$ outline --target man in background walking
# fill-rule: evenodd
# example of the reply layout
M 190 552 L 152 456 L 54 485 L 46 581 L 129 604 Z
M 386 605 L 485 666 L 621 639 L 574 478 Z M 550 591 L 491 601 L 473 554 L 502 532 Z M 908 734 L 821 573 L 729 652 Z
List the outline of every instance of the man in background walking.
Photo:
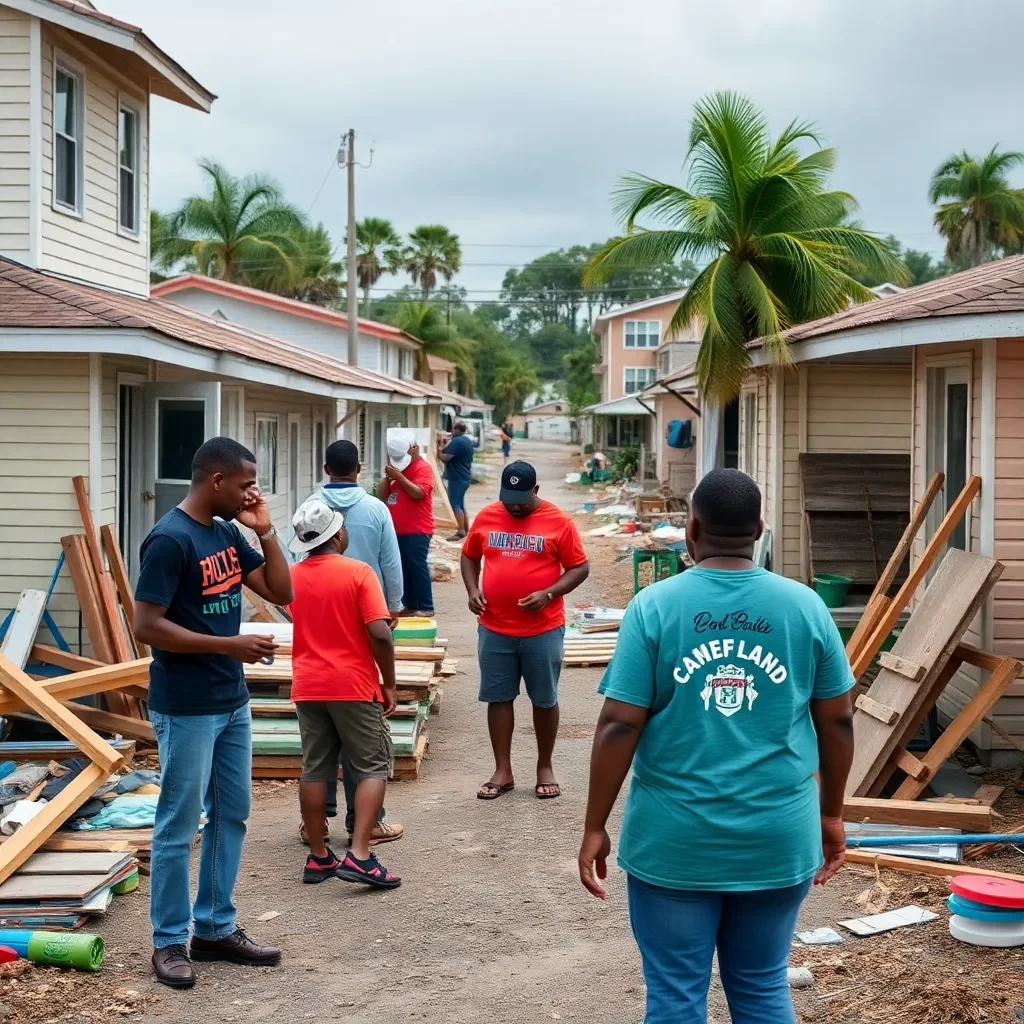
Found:
M 402 608 L 403 580 L 399 548 L 394 526 L 387 507 L 358 484 L 362 468 L 356 444 L 347 440 L 336 440 L 326 448 L 323 470 L 329 479 L 312 498 L 322 501 L 330 508 L 343 514 L 347 539 L 346 556 L 368 565 L 374 572 L 382 588 L 388 610 L 394 618 Z M 350 837 L 354 827 L 355 778 L 350 766 L 346 765 L 346 752 L 343 746 L 340 761 L 346 805 L 345 827 Z M 371 844 L 400 840 L 404 832 L 402 825 L 385 821 L 385 811 L 383 807 L 371 834 Z M 338 781 L 335 772 L 327 782 L 325 802 L 327 819 L 336 817 Z M 308 833 L 304 826 L 300 826 L 300 839 L 308 844 Z
M 514 704 L 523 680 L 531 703 L 538 750 L 535 796 L 543 800 L 560 796 L 560 787 L 554 776 L 552 758 L 559 723 L 558 682 L 562 662 L 565 621 L 563 598 L 587 579 L 590 563 L 572 518 L 553 504 L 539 498 L 535 470 L 528 462 L 516 461 L 503 469 L 499 501 L 486 506 L 476 517 L 462 549 L 461 568 L 471 611 L 479 617 L 478 650 L 481 683 L 478 700 L 487 704 L 488 727 L 496 766 L 492 777 L 477 790 L 479 799 L 495 799 L 514 788 L 511 748 L 514 725 Z
M 376 494 L 389 508 L 397 535 L 403 574 L 403 615 L 418 615 L 432 616 L 434 611 L 430 573 L 427 560 L 431 538 L 434 531 L 433 499 L 434 477 L 433 468 L 421 455 L 417 444 L 399 436 L 387 440 L 388 461 Z
M 451 440 L 444 446 L 439 438 L 438 459 L 445 464 L 445 476 L 447 484 L 447 492 L 457 523 L 457 530 L 452 539 L 464 539 L 468 531 L 468 518 L 465 508 L 465 498 L 472 479 L 472 466 L 475 448 L 468 434 L 465 422 L 457 419 L 452 428 Z
M 258 491 L 255 455 L 229 437 L 216 437 L 203 444 L 193 457 L 191 486 L 184 501 L 158 521 L 142 545 L 134 627 L 137 639 L 153 648 L 148 711 L 158 742 L 162 781 L 153 836 L 150 911 L 154 934 L 153 966 L 158 981 L 173 988 L 191 988 L 196 981 L 192 960 L 226 961 L 253 966 L 272 966 L 280 961 L 280 950 L 254 942 L 236 923 L 232 892 L 239 868 L 251 800 L 251 713 L 242 663 L 255 663 L 276 650 L 272 636 L 240 635 L 243 582 L 266 601 L 284 606 L 293 600 L 289 570 L 264 498 Z M 197 898 L 190 907 L 189 878 L 191 848 L 204 810 L 207 818 L 202 838 Z M 256 532 L 262 553 L 249 546 L 232 519 Z M 194 923 L 193 939 L 188 947 L 190 921 Z

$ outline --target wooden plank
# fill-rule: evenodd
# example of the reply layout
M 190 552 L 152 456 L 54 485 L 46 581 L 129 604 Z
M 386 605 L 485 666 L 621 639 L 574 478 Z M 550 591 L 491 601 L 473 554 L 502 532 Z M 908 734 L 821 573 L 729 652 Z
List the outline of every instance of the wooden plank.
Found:
M 903 610 L 908 604 L 934 562 L 942 552 L 949 538 L 979 492 L 981 485 L 980 477 L 972 476 L 949 510 L 927 546 L 920 560 L 913 569 L 880 620 L 874 632 L 856 654 L 856 660 L 851 666 L 855 680 L 859 679 L 880 649 L 886 638 L 896 625 Z
M 260 622 L 273 623 L 278 621 L 271 611 L 267 603 L 257 594 L 249 588 L 243 585 L 243 593 L 245 598 L 252 606 L 254 610 L 250 621 Z
M 153 727 L 150 722 L 130 716 L 121 715 L 68 701 L 61 703 L 80 719 L 93 728 L 112 735 L 120 735 L 137 740 L 155 747 L 157 743 Z
M 917 505 L 903 535 L 898 543 L 877 583 L 872 596 L 885 596 L 893 583 L 902 564 L 909 554 L 916 536 L 924 524 L 933 501 L 940 492 L 944 482 L 944 474 L 940 472 L 933 476 L 921 500 Z
M 855 699 L 855 707 L 886 725 L 892 725 L 899 717 L 899 713 L 896 709 L 883 705 L 863 693 Z
M 1006 742 L 1022 753 L 1024 753 L 1024 745 L 1000 726 L 997 722 L 987 715 L 982 717 L 981 721 L 990 728 Z
M 899 748 L 890 756 L 890 762 L 914 779 L 927 779 L 930 773 L 922 761 L 905 749 Z
M 35 875 L 106 875 L 124 866 L 131 858 L 125 856 L 123 852 L 89 851 L 77 851 L 73 853 L 51 852 L 36 853 L 19 869 L 18 876 Z M 4 895 L 0 889 L 0 898 Z
M 993 827 L 991 809 L 980 805 L 955 805 L 907 800 L 846 797 L 844 801 L 844 820 L 851 822 L 920 826 L 930 828 L 958 828 L 977 834 L 989 832 Z
M 149 648 L 135 639 L 134 632 L 134 599 L 129 577 L 112 525 L 104 524 L 101 528 L 101 539 L 107 558 L 111 574 L 126 622 L 131 641 L 139 657 L 148 657 Z
M 884 725 L 858 709 L 854 715 L 855 755 L 847 786 L 847 795 L 867 796 L 873 782 L 900 746 L 905 746 L 902 724 L 915 719 L 929 701 L 937 697 L 931 684 L 940 674 L 1002 571 L 1001 563 L 954 549 L 948 552 L 931 583 L 894 645 L 893 653 L 926 667 L 927 674 L 922 682 L 915 683 L 883 667 L 866 694 L 874 700 L 899 712 L 901 718 L 893 725 Z M 894 614 L 891 608 L 885 618 Z
M 0 652 L 20 668 L 24 668 L 35 640 L 46 605 L 46 591 L 27 589 L 21 593 L 6 633 L 0 645 Z
M 988 653 L 966 642 L 961 642 L 956 648 L 954 653 L 964 662 L 973 666 L 981 668 L 991 672 L 999 668 L 1005 656 Z
M 846 851 L 846 863 L 861 864 L 943 877 L 952 877 L 958 875 L 984 875 L 1024 883 L 1024 876 L 958 863 L 952 863 L 917 859 L 873 852 L 859 849 L 851 849 Z
M 103 667 L 104 662 L 70 653 L 48 645 L 34 644 L 31 650 L 31 659 L 46 664 L 64 668 L 72 672 L 77 672 L 94 668 Z
M 939 738 L 921 760 L 926 769 L 926 775 L 906 779 L 897 789 L 895 796 L 900 799 L 915 799 L 926 788 L 928 781 L 971 733 L 979 721 L 1003 695 L 1009 687 L 1024 671 L 1024 665 L 1012 658 L 1007 658 L 1000 667 L 993 672 L 956 716 L 946 727 Z
M 123 762 L 122 756 L 64 705 L 0 653 L 0 682 L 62 734 L 65 738 L 74 743 L 96 764 L 111 772 Z
M 973 799 L 980 801 L 981 804 L 991 808 L 998 801 L 1005 789 L 1005 786 L 993 785 L 982 785 L 975 792 Z
M 433 471 L 435 496 L 440 498 L 445 513 L 443 517 L 434 513 L 436 526 L 456 528 L 458 524 L 447 491 L 436 456 L 438 431 L 434 429 L 425 451 L 421 446 L 421 456 L 427 459 Z
M 130 684 L 144 685 L 148 683 L 150 659 L 140 659 L 135 661 L 93 669 L 39 682 L 34 684 L 56 700 L 68 700 L 97 693 L 101 693 Z M 27 705 L 17 694 L 0 689 L 0 716 L 25 709 Z
M 87 801 L 106 781 L 110 773 L 110 768 L 94 763 L 89 765 L 58 794 L 43 807 L 42 811 L 20 828 L 0 846 L 0 884 L 11 877 L 75 811 Z
M 107 664 L 114 663 L 117 659 L 104 620 L 95 580 L 89 565 L 84 539 L 78 534 L 60 538 L 67 566 L 71 575 L 82 616 L 93 652 L 97 659 Z
M 100 543 L 89 505 L 85 480 L 79 475 L 72 479 L 84 531 L 86 546 L 98 586 L 103 614 L 109 634 L 112 638 L 115 660 L 121 662 L 132 660 L 132 655 L 125 635 L 112 586 L 104 571 Z
M 899 656 L 891 652 L 881 652 L 878 657 L 881 667 L 888 669 L 912 681 L 917 682 L 924 678 L 926 667 Z

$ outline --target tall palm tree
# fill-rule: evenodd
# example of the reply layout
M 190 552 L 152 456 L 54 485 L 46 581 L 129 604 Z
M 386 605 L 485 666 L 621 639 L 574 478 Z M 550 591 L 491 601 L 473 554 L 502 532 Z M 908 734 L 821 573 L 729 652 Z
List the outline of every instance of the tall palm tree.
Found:
M 402 304 L 391 319 L 393 325 L 420 340 L 422 344 L 418 354 L 417 377 L 423 381 L 430 381 L 427 355 L 434 355 L 454 362 L 457 366 L 467 391 L 475 385 L 474 351 L 475 345 L 472 340 L 460 337 L 457 331 L 446 320 L 444 315 L 435 303 L 421 301 L 410 301 Z
M 248 283 L 261 273 L 280 269 L 298 258 L 299 250 L 296 238 L 305 227 L 304 219 L 297 210 L 285 201 L 277 185 L 265 177 L 253 175 L 238 179 L 214 161 L 202 160 L 199 164 L 209 179 L 210 194 L 187 198 L 171 219 L 176 236 L 191 241 L 191 252 L 202 274 L 237 283 Z
M 541 382 L 533 366 L 522 353 L 514 353 L 496 376 L 494 387 L 495 396 L 502 407 L 505 415 L 515 414 L 520 411 L 526 398 L 541 388 Z
M 748 341 L 761 336 L 771 356 L 785 362 L 790 357 L 782 333 L 789 325 L 838 312 L 852 301 L 868 301 L 875 296 L 851 276 L 851 269 L 880 273 L 883 280 L 906 281 L 906 269 L 879 237 L 847 221 L 856 201 L 846 192 L 826 191 L 827 179 L 836 162 L 836 151 L 823 148 L 811 124 L 793 121 L 773 141 L 763 114 L 746 98 L 723 91 L 704 98 L 696 105 L 689 135 L 687 189 L 637 174 L 622 179 L 614 200 L 627 233 L 607 243 L 594 257 L 585 275 L 585 284 L 601 283 L 618 268 L 630 266 L 664 266 L 683 258 L 704 264 L 673 317 L 671 331 L 695 322 L 704 325 L 697 365 L 698 382 L 706 394 L 725 402 L 737 395 L 749 364 Z M 658 216 L 668 225 L 663 229 L 639 228 L 636 221 L 644 214 Z M 806 156 L 798 151 L 801 141 L 815 146 Z
M 274 262 L 266 269 L 247 274 L 248 281 L 258 288 L 307 302 L 324 305 L 338 301 L 342 285 L 343 264 L 335 258 L 334 246 L 324 225 L 319 223 L 313 227 L 300 229 L 291 235 L 290 242 L 295 249 L 287 260 Z
M 421 288 L 424 302 L 429 300 L 431 293 L 436 286 L 439 275 L 448 283 L 461 268 L 462 251 L 458 236 L 442 225 L 421 225 L 409 234 L 409 244 L 403 252 L 404 267 L 413 279 Z
M 156 283 L 177 272 L 192 272 L 195 268 L 191 258 L 192 242 L 178 238 L 170 217 L 151 207 L 149 236 L 150 246 L 150 281 Z
M 383 218 L 367 217 L 357 224 L 356 230 L 357 248 L 356 262 L 358 283 L 363 293 L 363 317 L 370 318 L 370 290 L 385 273 L 397 273 L 402 265 L 401 239 L 390 221 Z
M 946 240 L 946 256 L 952 262 L 963 260 L 973 267 L 996 257 L 998 248 L 1015 248 L 1024 234 L 1024 190 L 1010 187 L 1006 173 L 1024 163 L 1024 152 L 1000 152 L 994 147 L 984 156 L 978 159 L 965 151 L 947 158 L 934 173 L 929 188 L 930 202 L 940 204 L 934 216 L 935 227 Z

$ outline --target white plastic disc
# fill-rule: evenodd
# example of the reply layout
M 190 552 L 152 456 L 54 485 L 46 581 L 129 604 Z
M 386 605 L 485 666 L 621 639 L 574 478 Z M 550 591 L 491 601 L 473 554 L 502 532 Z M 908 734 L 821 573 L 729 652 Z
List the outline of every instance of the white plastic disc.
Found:
M 1024 922 L 1006 923 L 993 923 L 985 921 L 973 920 L 957 915 L 951 915 L 949 923 L 949 933 L 955 938 L 971 945 L 1002 948 L 1024 946 Z

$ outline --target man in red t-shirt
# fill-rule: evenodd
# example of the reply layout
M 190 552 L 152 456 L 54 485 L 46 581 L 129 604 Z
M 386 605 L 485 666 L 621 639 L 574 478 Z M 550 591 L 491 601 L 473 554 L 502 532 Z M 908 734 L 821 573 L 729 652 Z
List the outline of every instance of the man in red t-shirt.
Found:
M 397 534 L 403 574 L 403 614 L 432 616 L 434 611 L 430 573 L 427 560 L 431 536 L 434 531 L 433 499 L 434 475 L 432 467 L 421 455 L 418 445 L 400 437 L 393 437 L 387 441 L 388 463 L 377 489 L 377 496 L 388 505 Z
M 533 720 L 538 746 L 536 796 L 543 800 L 561 795 L 553 772 L 552 758 L 559 718 L 557 685 L 562 662 L 565 621 L 563 596 L 577 588 L 589 575 L 589 562 L 573 519 L 553 504 L 539 498 L 535 469 L 529 464 L 520 460 L 504 467 L 498 501 L 485 507 L 477 516 L 463 546 L 461 569 L 472 612 L 479 617 L 478 654 L 481 678 L 479 700 L 488 704 L 488 726 L 496 767 L 493 776 L 478 789 L 479 799 L 494 799 L 514 788 L 511 755 L 515 701 L 523 681 L 533 706 Z
M 396 888 L 401 880 L 383 867 L 370 848 L 371 833 L 382 809 L 392 750 L 387 718 L 395 709 L 396 689 L 391 618 L 379 581 L 370 565 L 343 556 L 348 543 L 343 514 L 317 499 L 310 499 L 297 511 L 292 521 L 295 535 L 289 546 L 293 553 L 307 553 L 307 558 L 291 567 L 294 598 L 290 607 L 293 620 L 292 695 L 299 724 L 303 762 L 299 788 L 300 807 L 310 846 L 302 881 L 312 884 L 334 876 L 380 888 Z M 349 848 L 341 861 L 325 843 L 327 781 L 336 779 L 341 750 L 355 779 L 354 825 Z

